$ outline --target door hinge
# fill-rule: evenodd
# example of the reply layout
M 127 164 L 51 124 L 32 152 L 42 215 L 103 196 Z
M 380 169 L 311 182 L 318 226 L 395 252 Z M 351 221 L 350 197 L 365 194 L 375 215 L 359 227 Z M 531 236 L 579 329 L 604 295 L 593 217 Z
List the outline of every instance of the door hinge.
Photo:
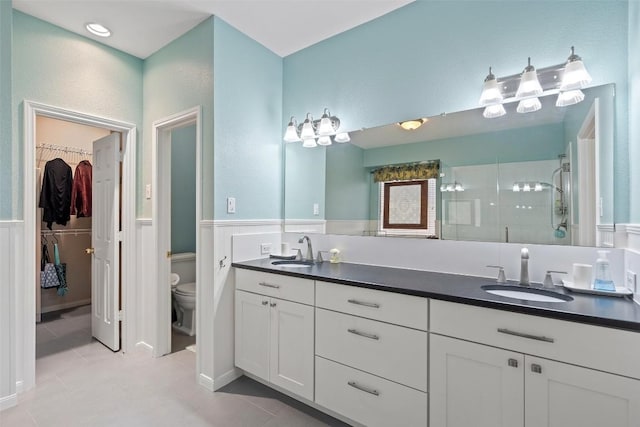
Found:
M 123 310 L 119 310 L 118 313 L 118 321 L 123 321 L 124 319 L 124 312 Z
M 122 231 L 118 231 L 116 236 L 118 241 L 122 242 L 123 240 L 123 233 Z

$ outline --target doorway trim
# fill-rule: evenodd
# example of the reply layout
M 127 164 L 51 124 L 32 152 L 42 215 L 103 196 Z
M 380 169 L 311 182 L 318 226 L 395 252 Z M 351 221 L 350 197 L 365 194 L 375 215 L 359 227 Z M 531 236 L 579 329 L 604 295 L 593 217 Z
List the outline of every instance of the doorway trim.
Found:
M 36 312 L 35 306 L 36 262 L 36 166 L 35 162 L 36 148 L 36 116 L 42 116 L 107 129 L 122 133 L 124 147 L 122 157 L 122 205 L 121 290 L 123 318 L 122 323 L 121 351 L 126 352 L 132 350 L 135 344 L 136 336 L 135 314 L 136 310 L 135 263 L 136 248 L 135 233 L 136 207 L 136 153 L 137 129 L 135 124 L 92 115 L 28 100 L 23 101 L 23 139 L 24 143 L 23 170 L 24 263 L 24 281 L 26 286 L 15 285 L 17 301 L 22 301 L 22 313 L 16 313 L 16 338 L 21 341 L 17 342 L 17 355 L 16 378 L 22 384 L 18 391 L 28 390 L 35 385 L 35 334 Z
M 178 128 L 194 124 L 196 125 L 196 214 L 195 223 L 198 227 L 202 219 L 202 198 L 201 189 L 202 175 L 201 164 L 202 142 L 202 106 L 198 106 L 158 120 L 152 123 L 152 187 L 154 195 L 152 206 L 152 223 L 156 265 L 155 271 L 157 275 L 155 296 L 156 328 L 155 344 L 153 348 L 154 358 L 170 353 L 171 331 L 171 310 L 170 259 L 167 255 L 168 247 L 170 250 L 171 236 L 170 216 L 162 214 L 170 210 L 170 190 L 171 186 L 170 174 L 164 173 L 170 165 L 171 145 L 171 131 Z M 200 331 L 201 298 L 202 290 L 200 285 L 200 233 L 196 231 L 196 332 Z M 196 344 L 196 371 L 199 372 L 199 348 Z M 162 276 L 166 276 L 166 282 L 158 279 Z

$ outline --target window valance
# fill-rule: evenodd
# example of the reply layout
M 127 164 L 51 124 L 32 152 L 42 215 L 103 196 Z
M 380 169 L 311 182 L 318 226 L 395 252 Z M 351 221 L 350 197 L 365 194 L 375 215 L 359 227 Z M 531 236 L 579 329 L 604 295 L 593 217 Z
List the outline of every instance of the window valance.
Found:
M 374 176 L 374 182 L 404 181 L 415 180 L 425 180 L 439 177 L 439 161 L 431 161 L 429 162 L 424 162 L 409 164 L 385 166 L 374 170 L 372 172 Z

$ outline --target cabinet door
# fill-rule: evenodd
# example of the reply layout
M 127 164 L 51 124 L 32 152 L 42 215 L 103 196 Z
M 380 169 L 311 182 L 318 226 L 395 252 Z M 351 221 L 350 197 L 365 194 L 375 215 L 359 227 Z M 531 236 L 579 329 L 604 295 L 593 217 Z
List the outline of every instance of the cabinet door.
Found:
M 525 356 L 525 410 L 527 427 L 636 427 L 640 426 L 640 381 L 616 375 L 539 358 Z
M 269 380 L 269 324 L 270 320 L 269 297 L 241 291 L 236 291 L 235 310 L 235 362 L 236 366 L 265 380 Z
M 430 425 L 441 427 L 522 427 L 524 423 L 524 379 L 523 368 L 524 358 L 522 354 L 432 334 L 430 334 Z
M 312 401 L 314 388 L 313 382 L 314 376 L 314 307 L 288 301 L 271 298 L 271 343 L 270 382 Z

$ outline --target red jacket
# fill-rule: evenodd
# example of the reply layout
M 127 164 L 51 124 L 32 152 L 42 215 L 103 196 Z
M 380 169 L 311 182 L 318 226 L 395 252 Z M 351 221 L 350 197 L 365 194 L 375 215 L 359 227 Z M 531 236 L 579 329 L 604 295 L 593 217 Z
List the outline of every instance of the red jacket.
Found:
M 92 166 L 90 162 L 86 160 L 83 160 L 77 165 L 73 182 L 71 200 L 71 214 L 80 217 L 92 217 Z

